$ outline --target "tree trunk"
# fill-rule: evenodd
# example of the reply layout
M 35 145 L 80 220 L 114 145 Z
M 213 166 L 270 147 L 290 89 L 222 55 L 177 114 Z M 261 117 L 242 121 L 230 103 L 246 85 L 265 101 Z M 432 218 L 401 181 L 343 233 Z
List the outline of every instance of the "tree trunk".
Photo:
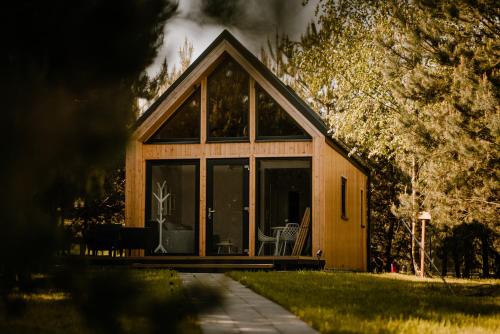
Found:
M 452 241 L 455 243 L 453 246 L 452 256 L 453 256 L 455 272 L 456 277 L 459 278 L 461 277 L 461 267 L 460 254 L 457 245 L 456 246 L 456 240 Z
M 392 248 L 394 236 L 395 221 L 394 219 L 390 219 L 390 223 L 389 228 L 387 232 L 387 242 L 384 256 L 386 261 L 386 272 L 390 272 L 391 268 L 392 259 Z
M 415 254 L 416 249 L 415 248 L 415 244 L 416 210 L 416 162 L 414 154 L 412 158 L 411 182 L 412 192 L 411 199 L 412 213 L 411 222 L 412 226 L 411 237 L 412 237 L 411 244 L 411 254 L 412 270 L 413 274 L 417 274 L 419 271 L 417 265 Z
M 464 266 L 463 277 L 468 278 L 470 278 L 473 265 L 473 259 L 474 255 L 473 247 L 473 243 L 470 237 L 467 237 L 467 239 L 464 246 Z
M 500 253 L 496 252 L 495 253 L 495 278 L 500 278 Z
M 489 266 L 489 250 L 490 252 L 488 238 L 487 234 L 484 231 L 481 236 L 481 240 L 482 260 L 482 277 L 487 279 L 490 275 L 489 274 L 490 269 Z
M 447 244 L 445 243 L 442 248 L 441 261 L 442 265 L 441 274 L 442 276 L 446 276 L 448 271 L 448 253 Z

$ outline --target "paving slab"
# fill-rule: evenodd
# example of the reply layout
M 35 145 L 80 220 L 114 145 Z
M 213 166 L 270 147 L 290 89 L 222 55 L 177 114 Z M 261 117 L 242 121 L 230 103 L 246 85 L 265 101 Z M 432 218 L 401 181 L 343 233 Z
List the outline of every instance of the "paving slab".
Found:
M 195 283 L 216 288 L 222 292 L 224 300 L 222 304 L 204 313 L 199 316 L 199 324 L 204 334 L 227 333 L 263 334 L 270 333 L 280 333 L 301 334 L 318 333 L 299 318 L 279 305 L 261 296 L 234 280 L 220 273 L 178 273 L 184 285 Z

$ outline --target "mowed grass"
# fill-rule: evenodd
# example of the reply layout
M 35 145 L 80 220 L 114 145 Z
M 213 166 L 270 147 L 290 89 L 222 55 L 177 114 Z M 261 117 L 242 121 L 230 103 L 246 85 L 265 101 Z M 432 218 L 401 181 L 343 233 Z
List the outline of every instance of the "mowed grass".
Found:
M 343 273 L 305 272 L 232 272 L 227 274 L 262 295 L 276 302 L 297 315 L 311 326 L 323 333 L 430 333 L 434 334 L 447 333 L 500 333 L 500 284 L 498 280 L 449 280 L 455 295 L 438 279 L 421 279 L 410 276 L 395 274 L 376 275 L 361 273 Z
M 46 286 L 42 283 L 33 293 L 16 293 L 15 297 L 25 304 L 24 312 L 7 312 L 5 304 L 0 301 L 0 333 L 66 333 L 70 334 L 83 333 L 95 333 L 96 329 L 88 326 L 79 309 L 69 294 Z M 134 270 L 123 274 L 130 275 L 140 283 L 140 295 L 134 301 L 139 309 L 152 300 L 160 300 L 166 298 L 182 289 L 181 282 L 175 272 L 166 270 Z M 150 320 L 142 316 L 122 316 L 119 320 L 125 333 L 147 333 L 151 331 Z M 202 333 L 194 318 L 189 318 L 181 324 L 180 331 L 184 333 Z M 105 273 L 115 269 L 103 269 L 99 274 Z M 42 281 L 47 278 L 40 277 Z M 115 270 L 113 274 L 118 274 Z M 94 306 L 98 308 L 99 304 Z

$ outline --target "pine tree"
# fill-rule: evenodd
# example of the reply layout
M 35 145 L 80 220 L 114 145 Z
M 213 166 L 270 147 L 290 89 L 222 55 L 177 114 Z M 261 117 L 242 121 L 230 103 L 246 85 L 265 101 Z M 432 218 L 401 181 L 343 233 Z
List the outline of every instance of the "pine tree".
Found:
M 189 66 L 192 61 L 192 57 L 194 49 L 192 44 L 186 37 L 182 46 L 180 46 L 178 51 L 180 67 L 178 69 L 175 65 L 170 67 L 166 57 L 164 58 L 159 72 L 155 75 L 151 76 L 144 72 L 134 89 L 137 93 L 138 99 L 138 105 L 137 116 L 139 116 L 161 96 Z
M 412 141 L 417 164 L 419 183 L 417 188 L 420 207 L 431 211 L 435 223 L 442 226 L 478 222 L 499 235 L 498 215 L 500 210 L 498 166 L 500 157 L 499 153 L 500 135 L 498 125 L 500 121 L 499 95 L 500 5 L 493 1 L 417 1 L 408 4 L 395 3 L 391 13 L 396 20 L 390 37 L 385 36 L 380 40 L 389 52 L 387 68 L 401 67 L 405 69 L 404 75 L 394 75 L 389 70 L 387 75 L 400 80 L 393 80 L 392 91 L 399 101 L 406 106 L 402 124 L 415 135 Z

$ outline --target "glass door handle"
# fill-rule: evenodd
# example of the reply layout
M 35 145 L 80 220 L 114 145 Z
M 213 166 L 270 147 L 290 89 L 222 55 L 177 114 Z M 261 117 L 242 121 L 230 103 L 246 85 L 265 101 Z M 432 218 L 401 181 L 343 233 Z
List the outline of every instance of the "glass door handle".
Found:
M 208 219 L 212 219 L 212 214 L 216 212 L 217 211 L 211 208 L 208 208 Z

